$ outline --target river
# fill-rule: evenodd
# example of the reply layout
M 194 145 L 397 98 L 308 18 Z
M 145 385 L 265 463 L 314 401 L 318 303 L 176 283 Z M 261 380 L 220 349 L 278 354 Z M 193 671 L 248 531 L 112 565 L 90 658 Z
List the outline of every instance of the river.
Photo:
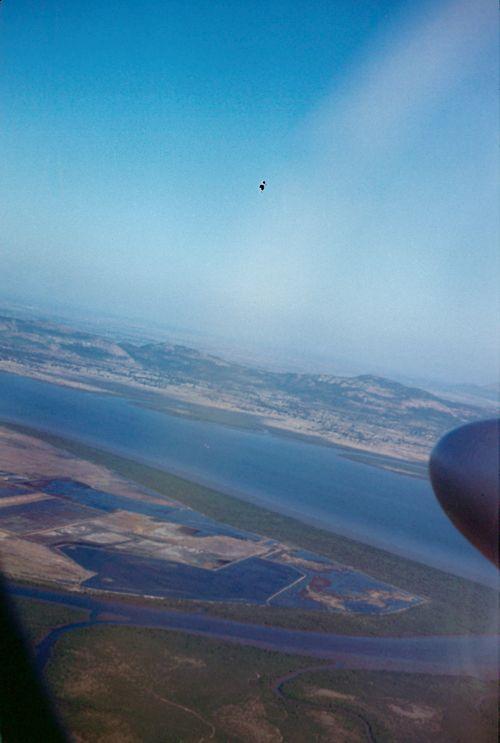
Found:
M 435 636 L 402 638 L 350 636 L 266 626 L 224 619 L 199 612 L 185 612 L 140 606 L 99 598 L 85 594 L 74 594 L 39 588 L 11 585 L 10 594 L 84 609 L 90 613 L 89 620 L 72 623 L 55 629 L 38 645 L 37 655 L 38 665 L 43 668 L 57 639 L 68 631 L 98 624 L 127 625 L 179 631 L 288 653 L 335 660 L 344 667 L 428 673 L 460 674 L 494 678 L 497 671 L 497 635 L 473 636 Z

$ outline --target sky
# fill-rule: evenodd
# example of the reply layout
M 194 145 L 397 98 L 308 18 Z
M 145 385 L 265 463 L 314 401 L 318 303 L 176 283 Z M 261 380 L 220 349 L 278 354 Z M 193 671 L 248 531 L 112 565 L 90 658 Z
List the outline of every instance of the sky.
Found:
M 498 238 L 498 23 L 494 0 L 334 0 L 311 2 L 110 0 L 65 1 L 4 0 L 0 6 L 0 272 L 0 299 L 76 308 L 82 317 L 108 312 L 183 329 L 270 357 L 278 354 L 324 368 L 415 376 L 458 382 L 492 383 L 498 378 L 499 263 Z M 262 194 L 257 187 L 263 178 L 269 185 Z

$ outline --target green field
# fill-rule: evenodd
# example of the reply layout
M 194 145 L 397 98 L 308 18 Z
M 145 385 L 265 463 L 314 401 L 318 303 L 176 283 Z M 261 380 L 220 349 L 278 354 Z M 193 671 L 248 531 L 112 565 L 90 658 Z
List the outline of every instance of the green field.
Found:
M 272 741 L 285 740 L 310 741 L 316 732 L 308 723 L 286 713 L 269 688 L 271 679 L 293 669 L 308 666 L 310 660 L 207 640 L 178 633 L 121 627 L 99 627 L 76 631 L 61 638 L 57 644 L 57 650 L 47 670 L 47 676 L 63 720 L 70 731 L 79 740 L 91 743 L 121 741 L 152 743 L 172 741 Z
M 303 674 L 283 685 L 282 694 L 287 702 L 302 705 L 304 710 L 318 719 L 330 720 L 335 739 L 342 738 L 342 729 L 356 728 L 360 733 L 368 722 L 374 740 L 395 743 L 427 743 L 432 740 L 438 743 L 489 743 L 497 739 L 497 684 L 483 682 L 476 679 L 418 674 L 344 670 L 340 671 L 325 671 Z
M 23 426 L 10 426 L 24 433 L 35 436 L 85 459 L 108 467 L 124 477 L 154 490 L 160 495 L 175 499 L 219 521 L 325 555 L 427 599 L 425 603 L 409 610 L 392 615 L 366 616 L 301 611 L 290 609 L 170 600 L 159 602 L 166 606 L 187 609 L 202 606 L 211 612 L 224 617 L 269 624 L 350 634 L 393 635 L 475 633 L 496 631 L 497 607 L 497 592 L 481 585 L 341 536 L 306 525 L 290 517 L 279 514 L 151 467 L 50 434 L 43 434 Z
M 493 743 L 495 739 L 495 698 L 493 685 L 467 678 L 359 671 L 318 671 L 319 661 L 167 631 L 121 627 L 104 626 L 73 630 L 59 639 L 45 673 L 57 708 L 71 738 L 86 743 L 139 743 L 212 741 L 219 742 L 264 743 L 326 741 L 365 742 L 367 723 L 376 743 L 426 743 L 431 740 L 444 743 Z M 19 601 L 31 636 L 40 639 L 41 629 L 82 618 L 76 612 L 26 599 Z M 302 674 L 282 684 L 280 697 L 273 689 L 280 677 L 300 670 Z

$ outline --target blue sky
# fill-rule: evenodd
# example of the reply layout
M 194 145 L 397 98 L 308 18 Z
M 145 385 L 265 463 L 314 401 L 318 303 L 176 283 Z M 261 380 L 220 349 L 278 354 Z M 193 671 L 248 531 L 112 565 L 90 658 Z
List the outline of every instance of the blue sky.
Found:
M 324 368 L 491 382 L 497 377 L 498 284 L 497 143 L 497 5 L 489 0 L 321 2 L 134 2 L 4 1 L 0 7 L 2 124 L 0 130 L 2 296 L 35 303 L 73 305 L 85 312 L 125 314 L 193 331 L 233 346 L 271 355 L 279 353 Z M 256 188 L 263 177 L 270 184 L 263 195 Z

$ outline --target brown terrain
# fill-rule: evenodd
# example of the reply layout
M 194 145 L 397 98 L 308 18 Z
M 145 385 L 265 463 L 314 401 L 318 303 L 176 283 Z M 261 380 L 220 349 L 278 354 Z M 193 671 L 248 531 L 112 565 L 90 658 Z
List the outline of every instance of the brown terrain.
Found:
M 290 434 L 318 438 L 328 443 L 407 460 L 425 461 L 432 447 L 442 433 L 462 423 L 495 414 L 497 407 L 493 401 L 482 407 L 451 399 L 372 375 L 346 377 L 324 374 L 274 372 L 233 362 L 183 346 L 162 342 L 140 342 L 100 336 L 51 322 L 0 316 L 0 370 L 89 391 L 102 391 L 129 396 L 142 404 L 176 413 L 243 425 L 264 427 Z
M 423 599 L 388 584 L 369 579 L 348 566 L 329 561 L 312 553 L 301 555 L 292 546 L 216 522 L 170 498 L 142 489 L 100 465 L 94 464 L 32 436 L 0 426 L 0 551 L 3 569 L 8 577 L 22 581 L 50 583 L 74 590 L 90 587 L 94 590 L 108 590 L 142 596 L 237 601 L 295 606 L 305 603 L 319 610 L 354 613 L 373 606 L 373 613 L 396 613 L 422 603 Z M 347 572 L 359 586 L 351 595 L 336 587 Z
M 52 581 L 58 583 L 79 585 L 93 574 L 49 545 L 57 543 L 70 542 L 112 546 L 140 555 L 147 555 L 210 568 L 218 567 L 221 561 L 229 562 L 268 552 L 270 542 L 264 539 L 257 542 L 222 536 L 206 536 L 202 538 L 186 533 L 186 528 L 179 524 L 158 522 L 144 515 L 121 510 L 101 515 L 94 511 L 77 515 L 74 521 L 67 523 L 59 516 L 59 523 L 52 523 L 50 514 L 43 522 L 30 527 L 28 523 L 25 528 L 7 525 L 2 517 L 12 506 L 28 506 L 36 501 L 55 502 L 56 498 L 45 493 L 31 490 L 25 494 L 0 497 L 0 550 L 4 569 L 7 575 L 16 578 Z M 42 478 L 67 478 L 84 482 L 98 490 L 161 505 L 179 505 L 165 498 L 156 498 L 116 475 L 106 468 L 86 461 L 31 436 L 0 428 L 0 491 L 15 493 L 20 484 L 35 483 Z

